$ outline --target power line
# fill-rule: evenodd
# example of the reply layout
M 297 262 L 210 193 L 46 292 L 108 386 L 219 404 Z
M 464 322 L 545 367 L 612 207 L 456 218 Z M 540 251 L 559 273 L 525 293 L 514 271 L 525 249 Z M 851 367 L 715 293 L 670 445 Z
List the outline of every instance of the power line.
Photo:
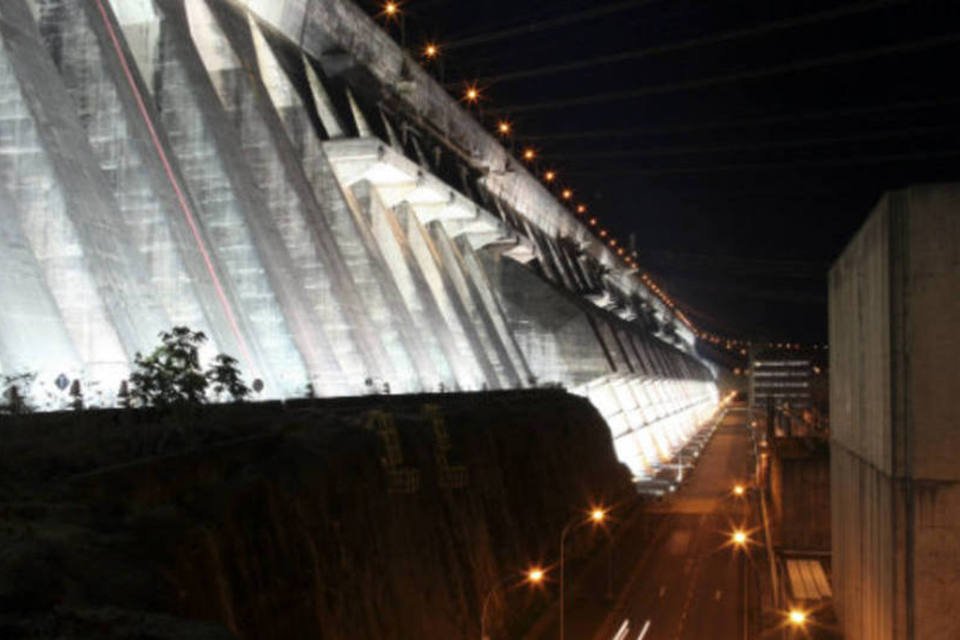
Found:
M 612 64 L 727 42 L 738 39 L 763 35 L 777 31 L 816 23 L 867 12 L 902 3 L 904 0 L 881 0 L 845 6 L 835 9 L 767 23 L 751 28 L 737 29 L 714 35 L 703 36 L 669 44 L 650 47 L 566 63 L 538 67 L 480 78 L 482 83 L 499 83 L 583 69 L 606 64 Z
M 817 111 L 805 113 L 792 113 L 700 123 L 613 129 L 597 129 L 548 134 L 525 135 L 524 139 L 532 141 L 554 140 L 552 141 L 664 134 L 749 126 L 758 126 L 805 120 L 816 120 L 903 110 L 938 107 L 960 103 L 960 96 L 928 100 L 919 100 L 899 102 L 886 105 L 874 105 Z
M 770 67 L 704 78 L 696 80 L 644 87 L 636 89 L 554 100 L 528 104 L 511 106 L 490 110 L 495 113 L 506 113 L 515 114 L 546 110 L 561 107 L 588 105 L 640 97 L 673 93 L 700 89 L 743 81 L 760 79 L 792 72 L 806 71 L 822 67 L 853 63 L 883 56 L 945 46 L 960 42 L 960 33 L 952 33 L 946 35 L 905 43 L 794 62 Z
M 690 174 L 716 172 L 750 170 L 765 170 L 825 166 L 850 166 L 880 164 L 910 160 L 932 160 L 941 158 L 960 157 L 960 149 L 936 151 L 903 154 L 892 154 L 803 161 L 746 163 L 693 167 L 672 167 L 651 169 L 626 166 L 601 170 L 587 170 L 583 171 L 569 170 L 564 173 L 571 175 L 582 175 L 599 174 L 606 175 L 626 173 L 632 175 L 652 176 L 678 174 Z
M 444 43 L 444 49 L 449 50 L 493 42 L 521 35 L 526 35 L 608 15 L 644 5 L 660 2 L 664 0 L 626 0 L 618 3 L 594 8 L 528 24 L 463 38 Z
M 657 147 L 607 151 L 579 154 L 563 154 L 564 161 L 577 160 L 611 159 L 635 157 L 682 155 L 702 153 L 751 151 L 782 148 L 787 149 L 840 143 L 879 140 L 959 130 L 960 125 L 949 124 L 923 127 L 912 127 L 891 131 L 884 131 L 846 136 L 824 137 L 793 140 L 769 141 L 751 144 L 704 146 Z

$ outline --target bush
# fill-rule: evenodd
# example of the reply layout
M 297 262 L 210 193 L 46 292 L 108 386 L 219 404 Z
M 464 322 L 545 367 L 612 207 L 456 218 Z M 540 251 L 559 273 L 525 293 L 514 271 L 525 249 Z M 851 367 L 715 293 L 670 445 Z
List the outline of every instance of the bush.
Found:
M 234 401 L 243 402 L 251 393 L 251 389 L 243 382 L 240 371 L 237 366 L 238 362 L 235 358 L 225 354 L 218 354 L 212 366 L 206 374 L 207 380 L 213 384 L 213 390 L 219 400 L 225 391 Z
M 32 383 L 36 377 L 36 373 L 24 373 L 22 374 L 0 376 L 0 413 L 5 413 L 17 415 L 31 412 L 33 409 L 27 399 Z
M 165 407 L 178 404 L 198 404 L 205 401 L 208 382 L 199 364 L 199 347 L 207 340 L 204 333 L 184 327 L 174 327 L 171 331 L 158 334 L 163 344 L 147 357 L 138 352 L 134 361 L 135 369 L 130 378 L 130 396 L 140 406 Z
M 174 405 L 205 403 L 210 386 L 219 400 L 226 392 L 234 401 L 244 401 L 252 392 L 243 381 L 237 359 L 225 354 L 218 354 L 208 371 L 203 371 L 200 365 L 199 348 L 207 339 L 204 333 L 184 327 L 175 327 L 169 332 L 159 333 L 162 344 L 148 356 L 137 353 L 134 361 L 135 369 L 130 378 L 129 399 L 138 406 L 167 407 Z

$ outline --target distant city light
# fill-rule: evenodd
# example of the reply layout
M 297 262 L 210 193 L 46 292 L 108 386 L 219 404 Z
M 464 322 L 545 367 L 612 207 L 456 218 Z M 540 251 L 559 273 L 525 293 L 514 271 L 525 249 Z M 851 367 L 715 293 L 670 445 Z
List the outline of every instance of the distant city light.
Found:
M 573 196 L 573 192 L 570 188 L 565 188 L 561 193 L 561 197 L 565 200 L 570 200 Z
M 506 120 L 501 120 L 497 126 L 497 130 L 500 135 L 505 136 L 509 135 L 512 131 L 512 126 L 510 122 Z
M 556 178 L 556 172 L 552 170 L 549 170 L 545 172 L 544 177 L 545 181 L 549 183 L 554 181 Z
M 523 150 L 523 159 L 529 162 L 534 160 L 537 156 L 536 150 L 530 147 Z
M 434 43 L 429 43 L 424 46 L 423 53 L 424 57 L 428 59 L 434 59 L 438 57 L 440 53 L 440 50 L 438 45 Z
M 474 84 L 466 86 L 464 93 L 464 100 L 469 103 L 473 104 L 478 102 L 480 98 L 480 91 L 478 87 Z

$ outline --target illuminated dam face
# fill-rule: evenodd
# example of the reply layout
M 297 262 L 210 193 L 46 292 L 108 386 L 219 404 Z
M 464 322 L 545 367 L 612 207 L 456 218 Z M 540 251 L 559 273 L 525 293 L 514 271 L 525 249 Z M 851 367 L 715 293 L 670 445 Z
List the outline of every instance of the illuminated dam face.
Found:
M 206 358 L 221 351 L 238 357 L 247 378 L 264 381 L 263 397 L 302 397 L 309 382 L 318 395 L 495 389 L 557 384 L 589 397 L 610 423 L 620 457 L 638 474 L 679 446 L 685 435 L 718 402 L 712 372 L 694 354 L 692 335 L 657 298 L 372 22 L 346 0 L 2 0 L 0 15 L 0 374 L 36 373 L 31 397 L 39 408 L 61 408 L 65 396 L 54 379 L 80 380 L 88 398 L 111 405 L 136 353 L 153 350 L 159 332 L 181 324 L 207 333 Z

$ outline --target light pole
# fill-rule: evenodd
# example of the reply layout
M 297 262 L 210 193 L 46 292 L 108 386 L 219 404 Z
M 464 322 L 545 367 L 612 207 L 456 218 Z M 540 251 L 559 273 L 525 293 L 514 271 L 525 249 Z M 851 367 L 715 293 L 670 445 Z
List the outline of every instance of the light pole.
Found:
M 486 616 L 490 600 L 494 593 L 498 591 L 502 586 L 513 580 L 516 576 L 511 575 L 495 584 L 488 592 L 484 598 L 482 605 L 480 622 L 481 630 L 481 640 L 490 640 L 486 632 Z M 545 570 L 539 567 L 532 567 L 526 571 L 522 581 L 532 586 L 538 585 L 542 583 L 546 575 Z
M 748 638 L 748 628 L 749 624 L 748 619 L 749 606 L 748 597 L 748 583 L 746 565 L 747 546 L 749 543 L 749 536 L 744 530 L 738 529 L 733 532 L 731 538 L 735 551 L 739 556 L 739 566 L 743 587 L 743 600 L 742 605 L 743 609 L 742 636 L 745 640 Z
M 570 531 L 579 526 L 590 523 L 595 526 L 603 524 L 606 520 L 608 514 L 606 509 L 600 508 L 593 508 L 587 518 L 578 517 L 568 522 L 561 532 L 560 543 L 560 628 L 559 636 L 561 640 L 565 640 L 565 543 L 566 537 Z

